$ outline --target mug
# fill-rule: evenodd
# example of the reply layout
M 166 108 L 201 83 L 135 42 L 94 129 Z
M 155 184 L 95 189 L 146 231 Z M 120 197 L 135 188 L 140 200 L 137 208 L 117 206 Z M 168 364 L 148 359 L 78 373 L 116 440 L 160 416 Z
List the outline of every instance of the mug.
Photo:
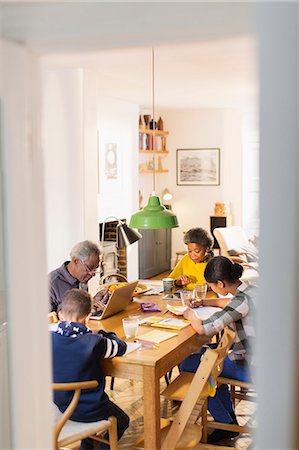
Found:
M 172 291 L 173 286 L 174 282 L 173 278 L 165 278 L 161 281 L 163 281 L 163 291 L 166 293 L 171 293 Z

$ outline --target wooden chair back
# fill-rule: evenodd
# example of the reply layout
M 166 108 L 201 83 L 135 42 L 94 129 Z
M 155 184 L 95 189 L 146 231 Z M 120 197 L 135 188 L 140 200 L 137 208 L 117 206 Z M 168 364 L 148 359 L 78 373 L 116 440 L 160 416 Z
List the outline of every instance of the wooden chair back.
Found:
M 58 323 L 59 321 L 57 315 L 58 314 L 54 311 L 53 311 L 48 314 L 48 322 L 49 324 Z
M 217 348 L 212 350 L 208 348 L 202 357 L 198 368 L 195 374 L 184 372 L 179 375 L 162 393 L 165 397 L 182 401 L 179 409 L 173 421 L 169 426 L 161 448 L 163 450 L 172 450 L 182 448 L 186 449 L 195 447 L 201 439 L 202 433 L 202 427 L 196 423 L 198 417 L 209 394 L 209 389 L 211 378 L 216 379 L 221 372 L 224 360 L 234 339 L 235 335 L 233 331 L 226 327 Z
M 106 420 L 102 420 L 97 422 L 87 423 L 76 422 L 68 420 L 73 413 L 79 401 L 81 390 L 94 388 L 98 386 L 98 382 L 94 380 L 92 381 L 65 383 L 52 383 L 52 389 L 58 391 L 74 391 L 74 394 L 70 403 L 64 413 L 58 413 L 59 418 L 54 426 L 54 446 L 55 450 L 63 449 L 64 447 L 81 440 L 89 437 L 97 441 L 105 443 L 109 445 L 111 450 L 117 450 L 118 445 L 116 417 L 110 417 Z M 60 438 L 60 434 L 70 425 L 70 430 L 64 438 Z M 97 435 L 102 433 L 108 430 L 109 436 L 108 440 Z M 76 429 L 76 423 L 78 426 Z
M 109 274 L 103 275 L 100 279 L 100 285 L 108 283 L 117 283 L 118 281 L 123 282 L 128 282 L 128 279 L 123 275 L 119 273 L 112 273 L 114 274 Z

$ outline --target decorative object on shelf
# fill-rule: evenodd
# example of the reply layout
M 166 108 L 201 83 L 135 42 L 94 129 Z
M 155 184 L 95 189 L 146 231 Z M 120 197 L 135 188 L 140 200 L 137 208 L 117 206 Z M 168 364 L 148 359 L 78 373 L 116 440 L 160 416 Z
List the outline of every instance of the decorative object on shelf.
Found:
M 153 171 L 152 169 L 153 177 L 153 191 L 149 198 L 148 203 L 143 209 L 132 215 L 129 226 L 133 228 L 146 229 L 165 229 L 178 227 L 179 223 L 176 215 L 162 205 L 159 196 L 155 192 L 155 149 L 156 142 L 155 138 L 156 130 L 152 129 L 153 143 Z M 153 115 L 152 113 L 153 123 L 155 122 L 155 58 L 154 47 L 152 50 L 152 105 Z M 159 133 L 158 129 L 156 133 Z
M 230 213 L 230 202 L 217 202 L 219 203 L 215 203 L 214 211 L 214 215 L 217 216 L 228 216 Z
M 201 185 L 220 185 L 220 148 L 205 148 L 203 149 L 177 149 L 177 185 L 184 185 L 188 186 Z
M 151 130 L 156 129 L 157 129 L 157 122 L 152 119 L 150 122 L 150 128 Z
M 130 228 L 123 222 L 121 220 L 114 216 L 107 216 L 103 222 L 101 238 L 101 244 L 103 249 L 104 245 L 105 225 L 108 220 L 109 219 L 113 219 L 118 221 L 118 224 L 116 228 L 116 246 L 117 248 L 121 248 L 126 247 L 132 244 L 138 240 L 142 238 L 142 235 L 137 231 Z
M 158 129 L 159 131 L 163 131 L 164 127 L 164 124 L 162 119 L 161 116 L 160 116 L 157 123 Z
M 139 127 L 142 128 L 143 126 L 143 122 L 142 117 L 143 116 L 139 115 Z
M 158 160 L 157 167 L 158 171 L 162 171 L 163 169 L 162 163 L 162 159 L 161 156 L 158 156 Z
M 173 196 L 172 195 L 170 191 L 166 188 L 165 188 L 162 194 L 162 199 L 163 197 L 164 202 L 167 202 L 171 201 Z
M 144 122 L 146 130 L 147 129 L 149 129 L 150 122 L 151 118 L 151 115 L 143 115 Z

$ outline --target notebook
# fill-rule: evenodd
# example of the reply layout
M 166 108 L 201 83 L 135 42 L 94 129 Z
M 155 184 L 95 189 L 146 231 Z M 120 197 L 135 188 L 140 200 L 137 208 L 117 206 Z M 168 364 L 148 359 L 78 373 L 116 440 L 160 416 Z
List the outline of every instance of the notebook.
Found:
M 137 340 L 138 338 L 141 340 L 152 342 L 158 344 L 166 340 L 175 336 L 177 336 L 177 334 L 178 333 L 159 330 L 154 330 L 141 335 L 138 335 Z
M 90 319 L 95 320 L 102 320 L 112 316 L 123 310 L 128 306 L 132 299 L 133 293 L 139 281 L 128 283 L 122 286 L 115 289 L 111 295 L 103 311 L 99 311 L 91 315 Z
M 190 322 L 188 321 L 175 318 L 164 318 L 160 316 L 151 316 L 151 317 L 141 320 L 140 323 L 141 324 L 149 325 L 153 327 L 163 328 L 167 328 L 177 330 L 179 330 L 190 325 Z

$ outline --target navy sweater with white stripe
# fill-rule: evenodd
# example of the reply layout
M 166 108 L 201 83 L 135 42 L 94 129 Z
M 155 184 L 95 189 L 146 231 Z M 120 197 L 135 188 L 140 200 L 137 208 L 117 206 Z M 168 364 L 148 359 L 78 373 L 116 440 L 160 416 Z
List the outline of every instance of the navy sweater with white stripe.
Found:
M 126 343 L 117 337 L 115 333 L 111 332 L 109 333 L 102 330 L 97 334 L 92 333 L 90 329 L 81 324 L 73 322 L 60 322 L 57 331 L 52 333 L 53 367 L 53 380 L 55 383 L 96 380 L 99 382 L 99 386 L 94 389 L 82 390 L 79 402 L 71 418 L 76 421 L 85 422 L 90 422 L 100 420 L 105 418 L 105 406 L 109 400 L 107 395 L 104 390 L 105 386 L 105 379 L 102 373 L 100 363 L 102 359 L 123 355 L 126 350 Z M 54 396 L 54 402 L 59 408 L 61 412 L 64 412 L 71 400 L 74 392 L 64 391 L 55 391 Z

